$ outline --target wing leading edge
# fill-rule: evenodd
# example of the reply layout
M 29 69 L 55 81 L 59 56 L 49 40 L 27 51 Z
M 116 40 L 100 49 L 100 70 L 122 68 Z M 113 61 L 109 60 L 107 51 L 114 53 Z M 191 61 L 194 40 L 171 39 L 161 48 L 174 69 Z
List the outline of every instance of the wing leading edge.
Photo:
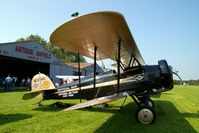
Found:
M 50 40 L 52 44 L 65 49 L 69 51 L 75 52 L 79 52 L 81 55 L 93 58 L 94 54 L 94 47 L 97 47 L 97 59 L 105 59 L 110 58 L 113 60 L 117 60 L 118 42 L 120 38 L 122 41 L 121 56 L 121 60 L 124 64 L 128 64 L 128 62 L 132 54 L 133 54 L 136 59 L 142 64 L 144 64 L 144 61 L 142 57 L 132 36 L 124 17 L 120 13 L 114 12 L 97 12 L 78 17 L 67 22 L 62 25 L 55 30 L 51 35 Z

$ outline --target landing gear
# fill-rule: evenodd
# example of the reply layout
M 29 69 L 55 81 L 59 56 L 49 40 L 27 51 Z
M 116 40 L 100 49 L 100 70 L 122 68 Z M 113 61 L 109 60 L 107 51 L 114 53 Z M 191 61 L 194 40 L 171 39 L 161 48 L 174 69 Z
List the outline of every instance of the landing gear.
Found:
M 154 107 L 154 102 L 149 98 L 147 99 L 142 100 L 144 101 L 140 101 L 140 106 L 143 107 L 144 106 L 149 107 L 153 109 Z
M 156 118 L 156 115 L 154 111 L 149 107 L 141 107 L 137 110 L 136 114 L 136 118 L 138 121 L 139 122 L 143 124 L 150 124 L 154 122 Z
M 104 109 L 108 108 L 108 104 L 107 103 L 103 103 L 102 105 L 101 103 L 101 108 Z
M 38 106 L 43 106 L 41 102 L 38 102 Z
M 147 96 L 137 96 L 133 95 L 131 96 L 135 102 L 138 106 L 138 111 L 137 109 L 135 116 L 136 114 L 136 117 L 137 121 L 143 124 L 150 124 L 154 122 L 155 122 L 156 116 L 155 112 L 153 111 L 154 105 L 154 103 L 147 94 Z

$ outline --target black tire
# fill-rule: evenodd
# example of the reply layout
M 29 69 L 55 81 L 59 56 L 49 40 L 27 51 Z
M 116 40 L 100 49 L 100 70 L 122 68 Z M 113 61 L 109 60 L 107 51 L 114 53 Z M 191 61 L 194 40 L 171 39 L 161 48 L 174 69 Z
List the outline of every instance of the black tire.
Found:
M 101 108 L 104 109 L 108 108 L 108 104 L 107 103 L 103 103 L 102 105 L 101 103 Z
M 145 99 L 144 98 L 141 102 L 140 100 L 140 107 L 149 107 L 153 109 L 154 107 L 155 106 L 153 101 L 149 98 Z
M 41 104 L 39 101 L 38 106 L 43 106 L 42 103 Z
M 147 102 L 147 106 L 153 109 L 155 107 L 154 102 L 150 99 L 148 99 Z
M 141 107 L 136 111 L 136 115 L 135 113 L 137 121 L 141 123 L 146 125 L 154 123 L 156 119 L 156 114 L 153 110 L 152 108 L 148 107 Z

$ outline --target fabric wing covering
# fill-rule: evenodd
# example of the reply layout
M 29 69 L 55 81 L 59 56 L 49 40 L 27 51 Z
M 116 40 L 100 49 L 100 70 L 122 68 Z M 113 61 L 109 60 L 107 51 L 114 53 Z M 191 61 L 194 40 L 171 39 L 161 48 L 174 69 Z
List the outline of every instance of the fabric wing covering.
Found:
M 127 93 L 125 93 L 121 92 L 121 93 L 111 95 L 98 98 L 90 100 L 86 102 L 78 104 L 75 105 L 70 107 L 63 110 L 61 111 L 68 111 L 78 109 L 87 107 L 95 105 L 109 102 L 117 100 L 124 97 L 127 97 Z
M 94 58 L 94 47 L 97 46 L 97 59 L 105 59 L 109 58 L 113 60 L 117 60 L 118 46 L 118 42 L 120 38 L 122 40 L 121 49 L 121 59 L 122 63 L 127 65 L 129 61 L 132 53 L 138 61 L 142 64 L 144 64 L 144 61 L 139 51 L 133 38 L 126 22 L 122 14 L 115 12 L 97 12 L 77 17 L 65 23 L 56 29 L 51 35 L 50 40 L 52 44 L 71 52 L 79 52 L 83 56 Z

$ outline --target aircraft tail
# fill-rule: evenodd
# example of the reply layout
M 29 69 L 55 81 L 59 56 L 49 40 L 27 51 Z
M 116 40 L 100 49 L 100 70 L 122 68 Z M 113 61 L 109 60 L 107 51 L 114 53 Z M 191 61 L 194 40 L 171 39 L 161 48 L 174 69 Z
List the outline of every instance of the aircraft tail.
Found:
M 40 73 L 36 75 L 32 78 L 31 87 L 31 92 L 29 92 L 23 95 L 22 99 L 25 100 L 31 99 L 33 98 L 37 98 L 41 100 L 43 100 L 43 97 L 42 92 L 46 90 L 55 89 L 55 86 L 54 85 L 48 76 L 47 76 L 44 74 Z

